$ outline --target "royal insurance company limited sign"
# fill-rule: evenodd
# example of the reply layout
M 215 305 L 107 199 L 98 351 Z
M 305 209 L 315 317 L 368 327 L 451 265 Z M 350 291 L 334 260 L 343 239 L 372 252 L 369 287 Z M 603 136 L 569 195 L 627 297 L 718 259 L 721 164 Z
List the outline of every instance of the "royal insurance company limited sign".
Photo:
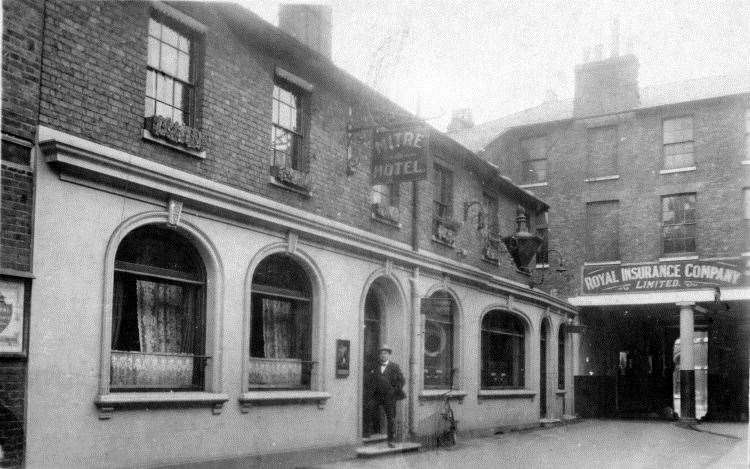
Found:
M 745 286 L 748 282 L 746 262 L 743 258 L 731 258 L 727 259 L 685 260 L 666 262 L 596 266 L 583 266 L 582 292 L 589 295 L 596 294 L 669 290 L 735 287 Z

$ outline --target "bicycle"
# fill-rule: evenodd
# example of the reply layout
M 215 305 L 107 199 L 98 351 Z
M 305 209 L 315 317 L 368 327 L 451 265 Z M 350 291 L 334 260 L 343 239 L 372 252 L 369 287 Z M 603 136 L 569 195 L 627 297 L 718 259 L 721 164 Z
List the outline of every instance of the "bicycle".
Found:
M 453 410 L 450 404 L 451 396 L 450 394 L 453 389 L 453 378 L 456 370 L 452 368 L 451 372 L 450 383 L 450 388 L 440 397 L 444 400 L 440 412 L 441 419 L 438 423 L 438 430 L 436 436 L 436 446 L 454 446 L 456 443 L 457 421 L 455 418 Z M 444 426 L 447 429 L 443 430 Z

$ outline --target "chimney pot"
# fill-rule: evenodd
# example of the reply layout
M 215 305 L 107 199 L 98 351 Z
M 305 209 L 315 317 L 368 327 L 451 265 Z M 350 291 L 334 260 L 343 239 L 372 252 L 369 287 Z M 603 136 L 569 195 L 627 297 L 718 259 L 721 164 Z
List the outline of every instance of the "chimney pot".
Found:
M 457 109 L 452 112 L 452 118 L 447 128 L 447 131 L 450 132 L 461 130 L 469 129 L 474 127 L 473 117 L 471 109 L 467 108 L 460 108 L 462 109 Z

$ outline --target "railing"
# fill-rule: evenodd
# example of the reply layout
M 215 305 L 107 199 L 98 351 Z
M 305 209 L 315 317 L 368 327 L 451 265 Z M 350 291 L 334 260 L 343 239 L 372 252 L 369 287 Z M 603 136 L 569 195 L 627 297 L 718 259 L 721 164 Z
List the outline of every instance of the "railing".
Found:
M 110 388 L 114 390 L 190 390 L 203 389 L 204 373 L 206 362 L 210 357 L 190 354 L 174 353 L 148 353 L 132 351 L 111 351 Z
M 250 389 L 310 389 L 312 369 L 316 362 L 296 359 L 287 359 L 261 358 L 251 357 L 249 360 L 249 374 L 248 383 Z

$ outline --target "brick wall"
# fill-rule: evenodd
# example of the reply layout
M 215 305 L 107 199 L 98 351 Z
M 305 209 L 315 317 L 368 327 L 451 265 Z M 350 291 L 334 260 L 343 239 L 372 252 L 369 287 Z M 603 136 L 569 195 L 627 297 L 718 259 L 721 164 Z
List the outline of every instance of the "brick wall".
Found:
M 411 243 L 411 184 L 401 185 L 400 228 L 374 221 L 371 216 L 369 185 L 370 147 L 368 142 L 355 145 L 354 154 L 361 162 L 352 176 L 346 173 L 346 128 L 349 106 L 353 108 L 353 120 L 366 122 L 369 114 L 381 111 L 397 111 L 396 106 L 380 98 L 367 101 L 315 76 L 283 54 L 274 57 L 261 50 L 230 26 L 216 9 L 197 4 L 177 4 L 179 9 L 205 25 L 207 30 L 200 43 L 203 50 L 202 77 L 199 81 L 200 109 L 196 124 L 212 138 L 205 161 L 142 139 L 149 4 L 142 2 L 115 2 L 99 3 L 56 0 L 48 3 L 45 34 L 45 57 L 42 85 L 40 123 L 235 187 L 380 235 L 406 243 Z M 307 197 L 269 183 L 271 100 L 276 65 L 315 84 L 310 100 L 311 125 L 309 137 L 311 161 L 312 195 Z M 460 247 L 472 252 L 465 256 L 431 242 L 431 181 L 421 181 L 420 185 L 420 247 L 516 279 L 522 279 L 514 268 L 494 266 L 480 259 L 481 246 L 476 245 L 468 232 Z M 458 179 L 466 188 L 456 186 L 455 207 L 459 216 L 462 203 L 482 196 L 480 182 L 458 164 L 456 168 Z
M 557 277 L 557 287 L 562 288 L 567 295 L 576 295 L 580 285 L 580 268 L 585 257 L 585 207 L 587 202 L 620 200 L 619 244 L 622 262 L 654 261 L 661 256 L 661 196 L 689 192 L 697 193 L 697 226 L 696 253 L 703 258 L 739 256 L 743 252 L 742 189 L 744 185 L 741 163 L 744 153 L 744 110 L 750 100 L 746 97 L 728 98 L 694 102 L 588 119 L 581 119 L 555 124 L 543 124 L 513 130 L 487 148 L 488 158 L 499 165 L 503 173 L 519 182 L 521 175 L 521 164 L 517 141 L 525 135 L 545 135 L 549 143 L 548 166 L 548 186 L 528 189 L 549 204 L 550 248 L 561 250 L 565 255 L 569 277 L 566 282 Z M 694 131 L 696 171 L 662 175 L 662 120 L 670 116 L 694 115 Z M 618 154 L 619 180 L 588 182 L 586 129 L 603 125 L 616 125 L 619 133 Z
M 0 268 L 22 271 L 31 271 L 31 266 L 33 191 L 33 175 L 30 168 L 18 165 L 3 164 L 0 171 L 1 177 L 1 195 L 2 205 L 0 209 Z
M 39 105 L 39 87 L 42 41 L 43 0 L 3 0 L 2 97 L 2 163 L 0 167 L 0 271 L 7 273 L 14 271 L 30 272 L 32 263 L 33 189 L 34 177 L 30 163 L 30 145 L 35 136 Z M 17 357 L 0 356 L 0 445 L 4 454 L 0 461 L 0 467 L 14 467 L 22 465 L 24 457 L 24 424 L 26 373 L 26 359 Z
M 2 132 L 30 140 L 34 137 L 38 109 L 39 67 L 41 57 L 42 15 L 42 0 L 3 0 L 3 55 L 2 76 L 3 80 L 2 113 Z
M 24 436 L 24 415 L 25 399 L 26 365 L 24 361 L 13 360 L 7 361 L 3 359 L 0 363 L 0 444 L 4 456 L 0 461 L 0 467 L 13 467 L 20 466 L 23 460 Z

